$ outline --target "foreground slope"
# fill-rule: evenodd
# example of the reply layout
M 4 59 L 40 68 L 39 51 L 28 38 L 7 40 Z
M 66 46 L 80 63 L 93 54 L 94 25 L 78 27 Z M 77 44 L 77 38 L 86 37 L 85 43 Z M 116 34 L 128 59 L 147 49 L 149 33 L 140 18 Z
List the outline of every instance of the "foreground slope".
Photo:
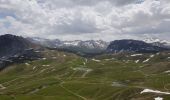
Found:
M 98 56 L 94 58 L 84 58 L 70 53 L 62 52 L 51 50 L 46 50 L 42 52 L 44 57 L 41 59 L 20 64 L 16 64 L 12 65 L 4 70 L 0 72 L 0 96 L 1 100 L 153 100 L 158 96 L 165 99 L 163 100 L 169 100 L 170 98 L 169 92 L 170 86 L 170 78 L 169 74 L 170 70 L 170 52 L 165 52 L 154 54 L 143 54 L 125 53 L 104 55 Z M 157 90 L 158 93 L 147 93 L 147 89 L 153 90 Z

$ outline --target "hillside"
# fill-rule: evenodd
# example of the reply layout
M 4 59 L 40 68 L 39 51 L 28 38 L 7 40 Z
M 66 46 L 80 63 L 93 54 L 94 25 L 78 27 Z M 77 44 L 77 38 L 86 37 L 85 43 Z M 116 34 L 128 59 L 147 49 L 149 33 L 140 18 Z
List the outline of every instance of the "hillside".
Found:
M 107 55 L 101 55 L 94 58 L 84 58 L 71 53 L 61 52 L 54 50 L 46 50 L 42 52 L 44 57 L 43 59 L 33 61 L 29 61 L 25 63 L 12 65 L 4 70 L 0 74 L 0 96 L 1 100 L 57 100 L 152 100 L 158 96 L 164 98 L 164 100 L 169 100 L 170 98 L 169 92 L 170 86 L 169 88 L 170 79 L 169 75 L 170 65 L 170 52 L 165 52 L 154 54 L 138 54 L 132 53 Z M 146 91 L 150 89 L 153 93 L 148 92 Z M 153 92 L 155 90 L 160 92 Z
M 0 37 L 1 54 L 0 61 L 0 100 L 67 100 L 153 100 L 156 98 L 162 98 L 165 100 L 170 100 L 170 84 L 170 51 L 166 48 L 155 46 L 141 41 L 133 40 L 118 40 L 111 42 L 107 49 L 109 52 L 107 51 L 94 56 L 90 53 L 91 57 L 81 56 L 75 52 L 53 48 L 55 49 L 43 47 L 38 44 L 29 41 L 25 38 L 7 34 Z

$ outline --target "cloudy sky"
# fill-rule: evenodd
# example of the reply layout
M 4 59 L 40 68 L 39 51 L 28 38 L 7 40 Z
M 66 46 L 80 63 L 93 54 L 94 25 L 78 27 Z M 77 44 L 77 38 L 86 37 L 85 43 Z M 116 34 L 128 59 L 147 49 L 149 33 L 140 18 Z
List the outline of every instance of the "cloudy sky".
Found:
M 34 37 L 53 38 L 58 38 L 64 40 L 71 40 L 84 39 L 82 40 L 91 39 L 101 39 L 109 41 L 111 40 L 127 38 L 139 39 L 143 39 L 147 36 L 158 37 L 162 39 L 170 39 L 170 0 L 0 0 L 0 35 L 9 33 L 12 34 L 26 36 Z

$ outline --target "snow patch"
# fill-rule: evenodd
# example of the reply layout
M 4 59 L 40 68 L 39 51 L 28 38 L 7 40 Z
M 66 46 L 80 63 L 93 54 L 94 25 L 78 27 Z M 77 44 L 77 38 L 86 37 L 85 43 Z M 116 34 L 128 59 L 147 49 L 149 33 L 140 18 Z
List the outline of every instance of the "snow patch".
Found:
M 100 60 L 92 59 L 93 61 L 98 62 L 102 62 Z
M 83 65 L 86 65 L 86 62 L 83 62 Z
M 0 89 L 6 89 L 6 87 L 4 87 L 1 83 L 0 85 Z
M 136 60 L 135 63 L 137 63 L 141 60 Z
M 145 89 L 142 91 L 141 90 L 141 94 L 146 93 L 154 93 L 161 94 L 165 94 L 170 95 L 170 93 L 168 92 L 162 92 L 157 90 Z
M 131 55 L 131 57 L 140 56 L 144 55 L 142 54 L 135 54 Z
M 65 41 L 67 42 L 63 43 L 64 45 L 69 46 L 78 46 L 78 45 L 80 41 Z
M 48 58 L 42 58 L 42 60 L 46 60 Z
M 53 57 L 51 58 L 56 59 L 58 57 Z
M 163 73 L 170 73 L 170 70 L 168 70 Z
M 156 55 L 150 55 L 150 58 L 152 58 Z
M 47 68 L 45 69 L 43 69 L 39 72 L 42 73 L 47 70 L 49 69 Z
M 159 55 L 161 53 L 156 53 L 156 55 Z
M 143 63 L 147 62 L 151 59 L 149 58 L 145 60 L 144 59 Z
M 33 71 L 36 67 L 35 65 L 33 68 Z
M 110 61 L 115 59 L 113 58 L 109 59 L 103 59 L 106 61 Z
M 36 53 L 40 53 L 40 51 L 35 51 Z
M 117 82 L 112 82 L 112 85 L 111 86 L 117 87 L 121 87 L 126 86 L 124 84 Z
M 159 97 L 157 97 L 153 99 L 157 100 L 163 100 L 163 98 Z
M 25 63 L 25 65 L 29 66 L 30 64 L 29 63 Z
M 51 65 L 41 65 L 44 67 L 49 67 Z

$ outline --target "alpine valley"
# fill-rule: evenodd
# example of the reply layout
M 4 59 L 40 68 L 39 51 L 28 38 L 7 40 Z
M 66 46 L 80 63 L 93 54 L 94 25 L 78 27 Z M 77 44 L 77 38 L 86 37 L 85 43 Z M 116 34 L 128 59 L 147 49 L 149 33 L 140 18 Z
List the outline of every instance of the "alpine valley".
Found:
M 161 40 L 150 38 L 143 41 L 139 40 L 126 39 L 120 40 L 115 40 L 110 42 L 106 42 L 102 40 L 90 40 L 84 41 L 80 40 L 70 41 L 62 41 L 58 39 L 53 40 L 40 38 L 36 37 L 32 37 L 24 38 L 24 37 L 7 34 L 0 36 L 0 100 L 153 100 L 156 98 L 159 98 L 157 100 L 162 100 L 161 97 L 164 100 L 170 100 L 170 42 L 163 40 Z

